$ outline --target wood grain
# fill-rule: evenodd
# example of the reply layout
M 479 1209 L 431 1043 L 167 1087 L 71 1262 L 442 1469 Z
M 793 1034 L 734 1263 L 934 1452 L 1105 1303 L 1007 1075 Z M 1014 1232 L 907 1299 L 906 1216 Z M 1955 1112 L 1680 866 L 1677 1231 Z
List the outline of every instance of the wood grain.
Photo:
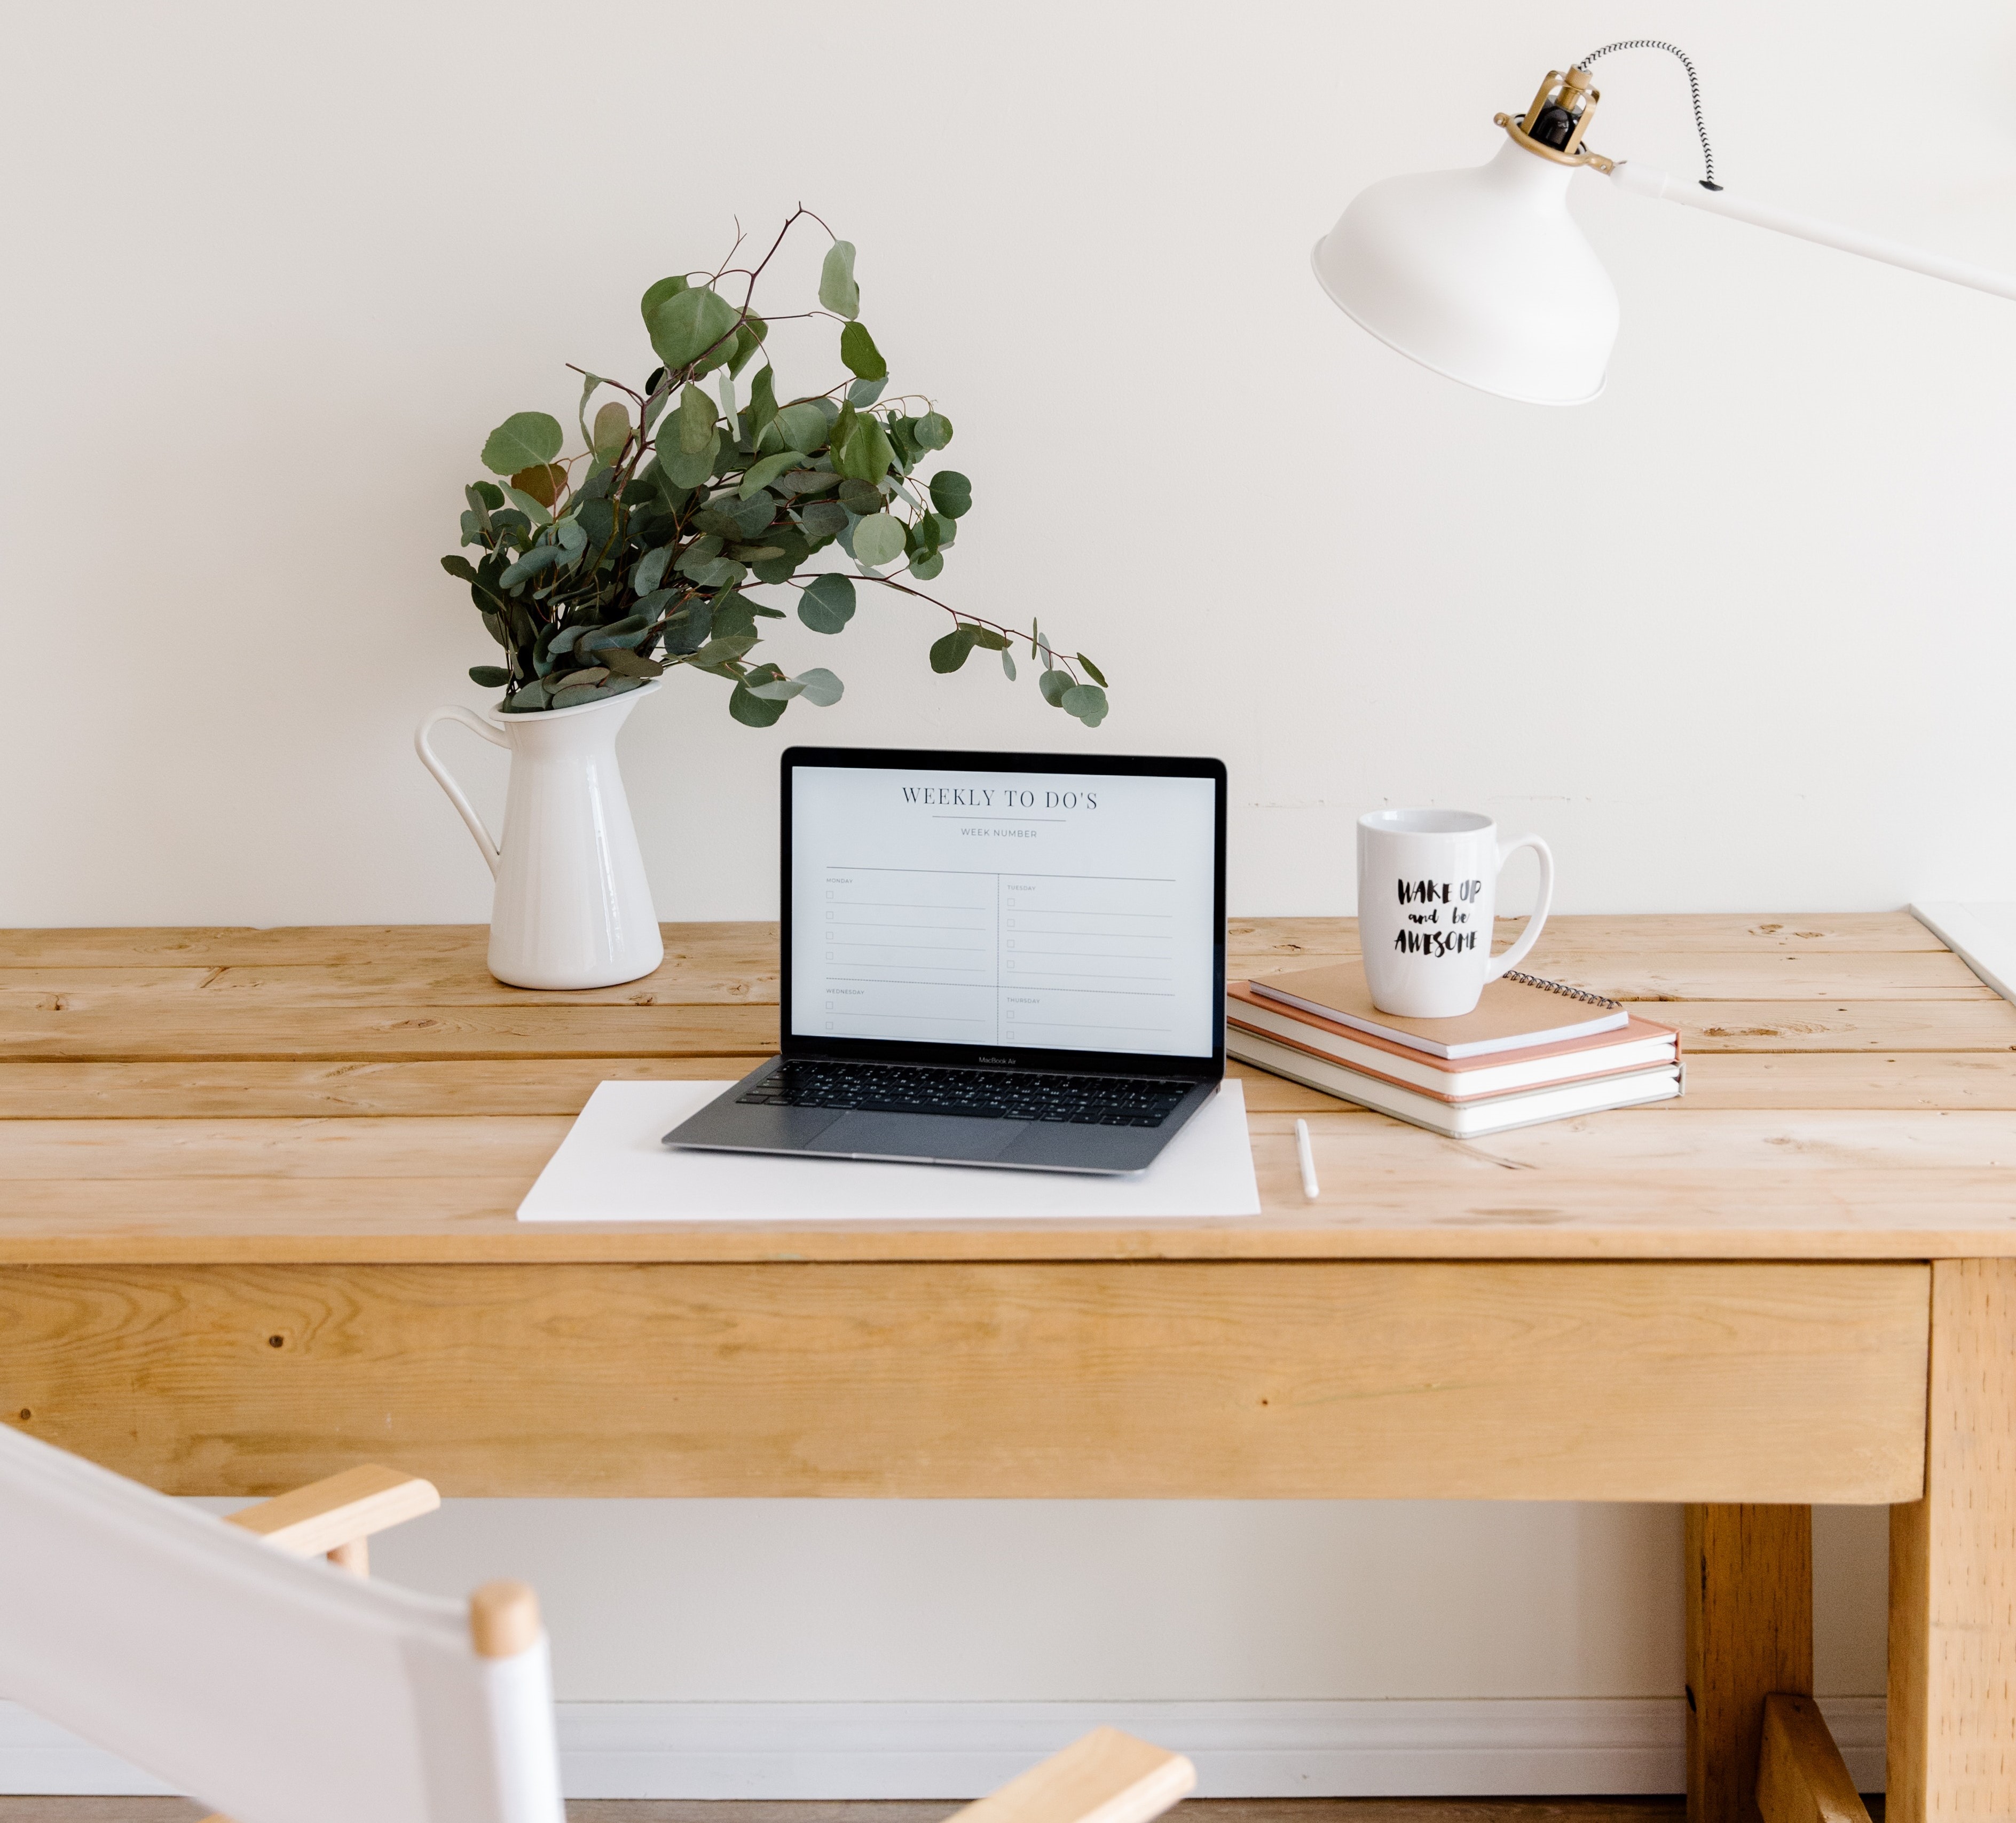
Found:
M 1212 1498 L 1899 1500 L 1921 1487 L 1928 1272 L 1923 1266 L 1144 1264 L 1126 1264 L 334 1267 L 15 1268 L 0 1275 L 0 1418 L 173 1494 L 271 1494 L 367 1459 L 427 1476 L 448 1495 Z
M 1888 1814 L 1899 1823 L 2016 1814 L 2016 1261 L 1955 1260 L 1934 1267 L 1925 1496 L 1892 1509 L 1890 1556 Z
M 1766 1696 L 1755 1799 L 1763 1823 L 1870 1823 L 1869 1814 L 1823 1717 L 1811 1696 L 1777 1692 Z
M 749 1066 L 747 1055 L 375 1062 L 243 1060 L 207 1063 L 0 1063 L 0 1109 L 8 1118 L 45 1120 L 576 1114 L 600 1080 L 731 1079 Z M 2016 1055 L 1902 1052 L 1888 1054 L 1706 1054 L 1690 1058 L 1687 1097 L 1642 1113 L 1671 1117 L 1721 1109 L 2016 1110 Z M 1342 1113 L 1348 1108 L 1330 1095 L 1237 1063 L 1228 1073 L 1243 1083 L 1247 1107 L 1255 1112 Z
M 2016 1010 L 1967 987 L 1958 963 L 1913 919 L 1888 914 L 1841 918 L 1562 918 L 1546 933 L 1557 960 L 1702 997 L 1657 1005 L 1689 1034 L 1690 1093 L 1685 1100 L 1456 1145 L 1243 1067 L 1264 1214 L 1225 1224 L 1105 1224 L 1040 1220 L 929 1230 L 869 1222 L 805 1229 L 707 1227 L 526 1229 L 511 1218 L 565 1122 L 602 1079 L 733 1080 L 774 1043 L 774 926 L 668 926 L 668 962 L 632 998 L 521 995 L 488 980 L 481 929 L 0 933 L 0 1261 L 276 1260 L 1262 1258 L 1920 1258 L 2016 1253 Z M 1355 947 L 1351 920 L 1235 920 L 1234 958 L 1285 965 Z M 1314 1204 L 1301 1199 L 1289 1124 L 1310 1118 L 1324 1190 Z
M 240 1011 L 274 1006 L 373 1007 L 777 1005 L 779 980 L 775 954 L 722 940 L 670 955 L 657 971 L 636 981 L 596 990 L 530 990 L 506 986 L 490 976 L 480 953 L 457 957 L 390 954 L 372 961 L 326 964 L 267 963 L 213 967 L 48 965 L 0 966 L 0 1009 L 47 1012 L 127 1009 L 132 1017 L 149 1017 L 153 1005 L 199 995 L 205 1009 Z M 1546 965 L 1550 978 L 1636 1004 L 1721 998 L 1760 1001 L 1993 999 L 1997 997 L 1957 957 L 1946 952 L 1863 953 L 1674 951 L 1623 957 L 1597 951 L 1554 955 Z M 1640 1009 L 1658 1017 L 1655 1003 Z
M 149 1008 L 143 1018 L 126 1006 L 78 1004 L 59 1011 L 0 1006 L 0 1045 L 15 1058 L 89 1061 L 463 1059 L 767 1055 L 777 1048 L 777 1010 L 774 1005 L 554 1005 L 370 1007 L 191 1005 L 185 995 Z
M 1811 1508 L 1807 1505 L 1690 1504 L 1684 1515 L 1688 1823 L 1754 1823 L 1766 1697 L 1775 1691 L 1809 1695 L 1813 1680 Z

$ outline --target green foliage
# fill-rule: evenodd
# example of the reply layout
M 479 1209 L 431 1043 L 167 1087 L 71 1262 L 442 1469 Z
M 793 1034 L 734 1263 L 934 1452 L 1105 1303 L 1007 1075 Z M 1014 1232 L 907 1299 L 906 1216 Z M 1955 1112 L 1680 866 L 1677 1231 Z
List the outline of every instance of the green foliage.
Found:
M 643 294 L 639 311 L 658 364 L 640 389 L 586 373 L 577 414 L 584 448 L 565 457 L 560 422 L 540 411 L 513 413 L 489 435 L 480 460 L 500 481 L 477 480 L 464 489 L 460 553 L 442 558 L 443 570 L 467 587 L 485 632 L 505 661 L 470 667 L 472 681 L 500 692 L 507 713 L 536 713 L 623 694 L 681 667 L 726 680 L 730 717 L 750 728 L 772 725 L 794 699 L 828 707 L 843 696 L 841 680 L 822 666 L 788 675 L 779 664 L 750 660 L 765 622 L 787 617 L 749 590 L 794 588 L 802 627 L 823 636 L 841 634 L 856 613 L 856 581 L 817 560 L 828 549 L 872 582 L 945 609 L 954 623 L 929 649 L 934 672 L 958 671 L 976 649 L 999 653 L 1005 678 L 1017 678 L 1010 642 L 1027 638 L 1043 700 L 1094 728 L 1107 714 L 1106 678 L 1083 654 L 1060 657 L 1033 623 L 1025 635 L 945 607 L 916 586 L 939 575 L 974 498 L 970 480 L 955 470 L 916 471 L 952 440 L 953 425 L 927 401 L 884 401 L 890 368 L 859 316 L 854 246 L 837 240 L 826 254 L 818 289 L 823 311 L 841 321 L 840 358 L 848 376 L 821 393 L 784 397 L 768 357 L 743 385 L 738 379 L 765 345 L 769 325 L 751 307 L 755 282 L 749 271 L 661 279 Z
M 841 336 L 841 354 L 843 362 L 859 379 L 866 381 L 884 381 L 889 376 L 887 364 L 864 324 L 856 321 L 846 323 Z
M 560 452 L 564 437 L 560 422 L 545 412 L 515 413 L 491 433 L 484 446 L 480 459 L 492 473 L 507 476 L 529 466 L 548 463 Z

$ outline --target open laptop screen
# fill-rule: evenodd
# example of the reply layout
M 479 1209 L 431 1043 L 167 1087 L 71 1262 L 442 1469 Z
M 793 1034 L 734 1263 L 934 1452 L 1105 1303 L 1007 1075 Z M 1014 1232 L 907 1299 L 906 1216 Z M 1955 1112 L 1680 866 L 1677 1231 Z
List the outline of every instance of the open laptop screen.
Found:
M 821 1045 L 850 1040 L 981 1048 L 1024 1060 L 1031 1051 L 1213 1059 L 1222 1033 L 1222 770 L 1211 761 L 1106 761 L 1125 771 L 1052 770 L 1072 762 L 1014 755 L 847 754 L 848 764 L 813 764 L 818 749 L 787 755 L 789 928 L 787 1034 Z

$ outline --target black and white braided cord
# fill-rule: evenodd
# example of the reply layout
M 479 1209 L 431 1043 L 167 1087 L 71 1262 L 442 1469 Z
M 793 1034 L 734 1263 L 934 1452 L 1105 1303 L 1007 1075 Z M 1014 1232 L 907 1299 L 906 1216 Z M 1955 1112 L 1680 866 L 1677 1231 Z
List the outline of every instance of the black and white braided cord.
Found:
M 1615 41 L 1593 52 L 1578 60 L 1575 68 L 1586 70 L 1599 59 L 1615 52 L 1643 49 L 1665 52 L 1677 58 L 1685 68 L 1690 85 L 1694 115 L 1704 155 L 1705 171 L 1704 186 L 1713 190 L 1721 188 L 1715 178 L 1713 154 L 1705 123 L 1697 72 L 1691 59 L 1678 46 L 1664 41 L 1637 39 Z

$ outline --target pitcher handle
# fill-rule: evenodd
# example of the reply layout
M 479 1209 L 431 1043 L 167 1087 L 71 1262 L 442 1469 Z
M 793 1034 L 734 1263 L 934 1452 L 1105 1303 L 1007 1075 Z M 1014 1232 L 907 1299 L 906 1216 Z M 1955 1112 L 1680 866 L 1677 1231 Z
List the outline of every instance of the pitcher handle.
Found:
M 1488 982 L 1498 980 L 1522 962 L 1533 947 L 1543 930 L 1549 913 L 1554 881 L 1553 857 L 1546 843 L 1537 836 L 1527 835 L 1501 846 L 1497 859 L 1500 872 L 1512 854 L 1522 847 L 1532 848 L 1541 867 L 1541 882 L 1535 907 L 1523 935 L 1507 952 L 1492 960 L 1484 979 Z
M 415 745 L 419 758 L 448 796 L 476 841 L 494 877 L 501 863 L 501 849 L 459 785 L 433 750 L 429 738 L 431 729 L 443 721 L 457 721 L 493 744 L 509 749 L 512 744 L 509 737 L 466 708 L 454 706 L 437 708 L 424 717 L 416 733 Z

